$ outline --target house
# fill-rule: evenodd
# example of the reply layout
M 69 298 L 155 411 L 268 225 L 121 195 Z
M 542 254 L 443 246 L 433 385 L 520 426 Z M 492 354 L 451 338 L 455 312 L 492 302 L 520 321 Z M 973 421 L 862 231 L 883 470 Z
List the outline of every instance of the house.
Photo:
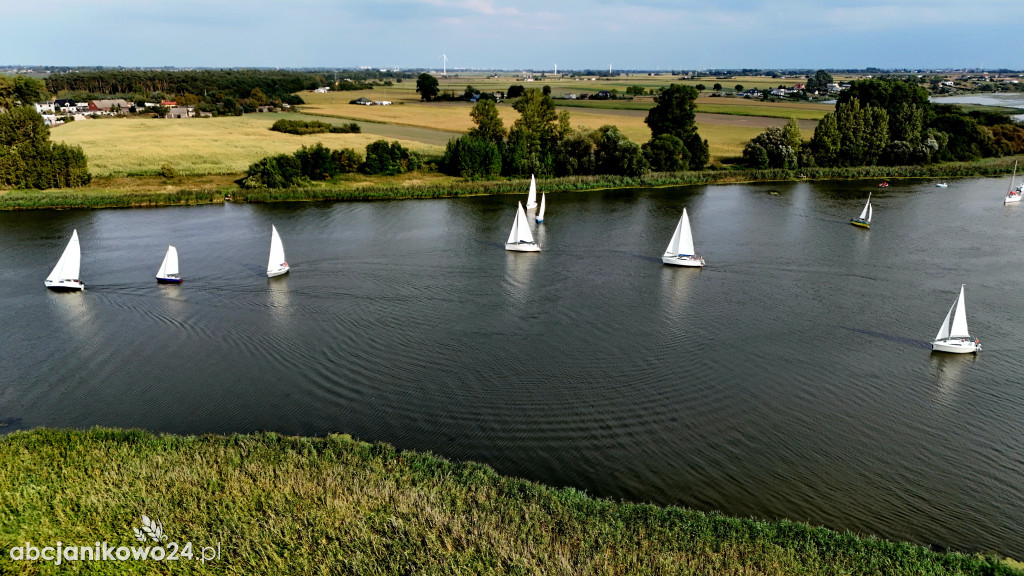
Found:
M 170 107 L 165 117 L 174 119 L 195 117 L 195 112 L 193 107 L 175 106 L 174 107 Z
M 325 86 L 326 87 L 319 87 L 314 90 L 314 93 L 325 93 L 329 92 L 330 88 Z
M 378 101 L 374 101 L 373 103 L 374 105 L 378 105 L 385 106 L 390 105 L 393 103 L 390 101 L 385 100 L 382 100 Z
M 75 113 L 81 111 L 88 110 L 88 103 L 78 103 L 71 99 L 57 99 L 54 103 L 54 107 L 64 113 Z
M 88 111 L 94 114 L 99 113 L 104 113 L 127 112 L 132 106 L 132 104 L 122 99 L 106 99 L 104 100 L 93 100 L 88 102 Z
M 56 111 L 54 110 L 55 102 L 44 102 L 42 103 L 35 103 L 34 105 L 36 112 L 42 115 L 48 114 L 52 115 Z

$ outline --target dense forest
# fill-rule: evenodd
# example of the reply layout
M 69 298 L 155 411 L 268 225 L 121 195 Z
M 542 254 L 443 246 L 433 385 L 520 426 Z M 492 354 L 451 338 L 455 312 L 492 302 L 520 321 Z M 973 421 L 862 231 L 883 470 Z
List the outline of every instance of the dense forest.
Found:
M 35 188 L 39 189 L 73 187 L 87 184 L 91 178 L 88 172 L 86 157 L 81 147 L 49 142 L 49 129 L 32 106 L 19 106 L 0 114 L 0 188 Z

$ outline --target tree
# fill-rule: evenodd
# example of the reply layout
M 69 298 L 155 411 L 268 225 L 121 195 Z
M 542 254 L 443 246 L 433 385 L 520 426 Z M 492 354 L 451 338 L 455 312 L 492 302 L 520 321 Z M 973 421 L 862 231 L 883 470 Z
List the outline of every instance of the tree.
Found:
M 420 166 L 419 158 L 396 141 L 389 144 L 386 140 L 380 139 L 366 146 L 366 160 L 364 166 L 364 171 L 369 174 L 382 175 L 390 175 L 399 174 L 414 170 Z
M 627 95 L 634 96 L 642 96 L 645 92 L 645 88 L 641 86 L 637 85 L 633 85 L 626 88 Z
M 506 162 L 505 169 L 512 175 L 519 175 L 527 173 L 547 173 L 551 163 L 551 157 L 557 138 L 557 125 L 558 117 L 553 100 L 536 88 L 530 88 L 512 105 L 520 114 L 520 118 L 515 121 L 509 132 L 510 144 L 514 140 L 516 156 L 511 163 Z M 517 171 L 509 172 L 510 168 Z
M 507 99 L 513 99 L 521 97 L 525 92 L 525 88 L 521 85 L 511 85 L 506 94 Z
M 744 88 L 745 87 L 741 84 L 737 84 L 736 86 L 735 84 L 735 90 L 738 94 L 739 93 L 743 92 Z
M 841 138 L 835 113 L 830 113 L 825 115 L 816 127 L 811 143 L 813 157 L 817 165 L 829 167 L 838 165 Z
M 706 86 L 704 84 L 698 83 L 695 87 L 698 92 L 698 93 L 702 93 L 705 88 L 706 90 Z
M 722 84 L 718 83 L 715 83 L 713 86 L 714 91 L 717 92 L 719 92 L 723 89 Z
M 439 95 L 439 83 L 436 77 L 435 77 L 425 72 L 418 76 L 416 84 L 416 92 L 420 93 L 422 101 L 432 101 Z
M 595 172 L 599 174 L 613 174 L 629 176 L 639 176 L 649 168 L 639 146 L 621 133 L 617 127 L 606 124 L 591 134 L 595 144 L 594 156 L 595 162 Z
M 457 139 L 449 141 L 441 163 L 442 169 L 446 174 L 467 178 L 496 176 L 501 173 L 502 164 L 501 155 L 497 144 L 491 140 L 467 134 Z
M 477 126 L 470 130 L 468 134 L 476 138 L 481 138 L 499 144 L 503 141 L 506 136 L 507 132 L 500 117 L 496 103 L 492 100 L 486 99 L 481 99 L 474 106 L 470 113 L 471 117 Z
M 777 127 L 770 127 L 750 141 L 744 148 L 743 157 L 746 164 L 753 168 L 771 168 L 792 169 L 797 167 L 798 157 L 798 151 L 792 147 L 784 130 Z
M 559 176 L 591 175 L 595 173 L 595 161 L 594 154 L 596 145 L 589 133 L 583 130 L 575 130 L 563 135 L 560 139 L 555 152 L 554 173 Z
M 832 76 L 824 70 L 818 70 L 813 76 L 809 76 L 805 87 L 808 92 L 824 92 L 828 90 L 828 85 L 834 81 Z
M 661 92 L 655 99 L 655 105 L 648 113 L 645 122 L 651 129 L 653 139 L 662 134 L 670 134 L 682 141 L 689 152 L 689 170 L 702 170 L 709 160 L 709 150 L 707 140 L 700 140 L 695 120 L 696 100 L 699 94 L 694 87 L 673 84 Z
M 550 96 L 551 94 L 551 88 L 549 85 L 545 85 L 542 89 L 542 94 L 546 96 Z
M 802 135 L 800 131 L 799 125 L 795 118 L 791 118 L 787 123 L 783 129 L 783 134 L 787 143 L 794 151 L 795 155 L 799 158 L 801 153 L 802 145 Z
M 689 166 L 690 154 L 682 140 L 670 134 L 662 134 L 653 138 L 642 146 L 645 157 L 652 170 L 663 172 L 670 172 L 687 170 Z

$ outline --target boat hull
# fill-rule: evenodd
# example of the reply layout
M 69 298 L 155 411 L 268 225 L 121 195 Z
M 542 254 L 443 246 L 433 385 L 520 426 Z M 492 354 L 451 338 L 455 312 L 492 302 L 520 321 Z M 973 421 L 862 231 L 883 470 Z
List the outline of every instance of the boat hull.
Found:
M 980 345 L 974 340 L 959 338 L 952 338 L 952 339 L 932 341 L 932 351 L 963 354 L 966 353 L 975 353 L 981 349 Z
M 870 228 L 870 223 L 864 220 L 858 219 L 851 219 L 850 222 L 853 225 L 860 227 L 866 228 Z
M 1015 194 L 1013 195 L 1007 195 L 1004 199 L 1004 204 L 1015 203 L 1020 203 L 1022 194 Z
M 179 278 L 169 277 L 160 277 L 156 277 L 158 283 L 163 284 L 178 284 L 182 283 L 183 279 Z
M 81 281 L 75 280 L 62 280 L 58 281 L 44 281 L 45 286 L 49 289 L 58 292 L 72 292 L 84 290 L 85 286 Z
M 280 276 L 286 274 L 290 271 L 290 267 L 283 267 L 267 271 L 267 276 L 270 278 Z
M 705 262 L 703 258 L 696 256 L 663 255 L 662 260 L 663 263 L 669 265 L 685 267 L 703 267 Z
M 505 250 L 509 251 L 524 252 L 539 252 L 541 249 L 538 243 L 531 243 L 522 242 L 518 243 L 505 243 Z

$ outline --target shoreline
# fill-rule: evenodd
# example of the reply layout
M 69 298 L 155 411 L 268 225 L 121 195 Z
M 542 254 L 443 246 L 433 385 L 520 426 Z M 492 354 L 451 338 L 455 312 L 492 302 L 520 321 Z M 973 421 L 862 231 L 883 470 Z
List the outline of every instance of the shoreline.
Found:
M 1024 565 L 998 556 L 934 550 L 924 546 L 822 528 L 788 520 L 765 521 L 686 509 L 593 498 L 575 488 L 556 488 L 499 474 L 486 465 L 450 461 L 432 454 L 397 450 L 388 444 L 369 444 L 344 435 L 297 437 L 273 433 L 185 436 L 119 429 L 66 430 L 40 428 L 0 435 L 0 489 L 8 496 L 0 507 L 0 553 L 22 573 L 49 573 L 46 561 L 13 561 L 11 554 L 25 542 L 40 546 L 110 541 L 113 546 L 137 544 L 131 533 L 143 515 L 158 521 L 172 540 L 222 548 L 223 556 L 210 567 L 183 561 L 176 567 L 192 574 L 211 568 L 220 573 L 315 573 L 330 565 L 340 573 L 663 573 L 1024 574 Z M 81 568 L 104 573 L 148 573 L 155 568 L 149 561 L 92 563 Z
M 116 188 L 101 190 L 88 189 L 12 190 L 0 192 L 0 210 L 45 210 L 185 206 L 223 203 L 227 201 L 245 203 L 263 203 L 287 201 L 358 201 L 456 197 L 523 193 L 529 182 L 525 179 L 507 179 L 470 181 L 442 176 L 438 182 L 356 183 L 345 181 L 296 188 L 247 190 L 220 186 L 196 189 L 175 188 L 175 183 L 165 184 L 170 191 L 138 191 Z M 612 176 L 584 176 L 547 178 L 538 180 L 546 193 L 622 188 L 645 188 L 761 182 L 794 182 L 806 180 L 864 180 L 943 179 L 996 176 L 1013 172 L 1016 156 L 971 162 L 902 167 L 870 167 L 743 170 L 713 170 L 667 173 L 651 173 L 638 177 Z

